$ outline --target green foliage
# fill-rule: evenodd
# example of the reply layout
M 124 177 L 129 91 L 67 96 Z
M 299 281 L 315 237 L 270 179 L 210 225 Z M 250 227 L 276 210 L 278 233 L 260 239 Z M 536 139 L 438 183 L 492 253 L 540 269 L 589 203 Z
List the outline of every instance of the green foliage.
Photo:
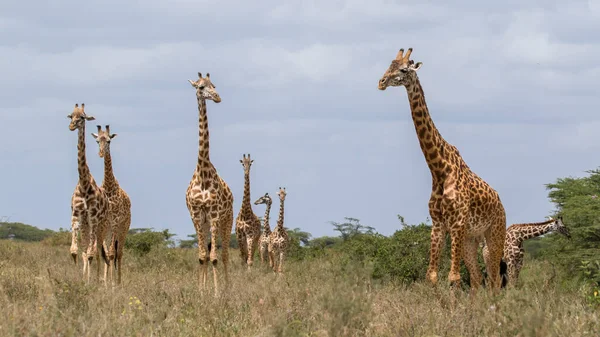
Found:
M 570 177 L 557 179 L 555 183 L 545 185 L 549 191 L 548 195 L 550 199 L 556 206 L 556 214 L 562 215 L 565 224 L 569 229 L 572 236 L 571 241 L 558 234 L 550 234 L 540 238 L 526 241 L 525 249 L 532 257 L 550 260 L 558 263 L 565 271 L 562 275 L 568 278 L 577 277 L 592 282 L 600 282 L 600 273 L 596 271 L 590 271 L 591 266 L 597 266 L 600 262 L 600 169 L 587 171 L 588 176 L 577 178 Z
M 334 228 L 334 230 L 339 232 L 341 237 L 343 241 L 345 241 L 357 235 L 362 234 L 371 234 L 375 233 L 374 228 L 369 226 L 364 226 L 361 224 L 359 219 L 349 217 L 345 217 L 346 222 L 340 223 L 331 221 L 330 223 Z
M 71 231 L 61 228 L 60 228 L 58 232 L 54 232 L 49 236 L 42 240 L 42 243 L 46 245 L 55 246 L 70 246 L 72 238 Z
M 43 230 L 33 226 L 21 223 L 13 222 L 0 222 L 0 239 L 7 239 L 11 238 L 16 240 L 27 241 L 41 241 L 47 237 L 53 234 L 53 230 L 45 229 Z
M 173 241 L 170 239 L 175 235 L 170 233 L 168 229 L 161 231 L 154 231 L 150 228 L 135 228 L 130 230 L 125 241 L 125 248 L 126 248 L 139 255 L 144 255 L 148 253 L 153 249 L 161 247 L 168 247 L 173 245 Z

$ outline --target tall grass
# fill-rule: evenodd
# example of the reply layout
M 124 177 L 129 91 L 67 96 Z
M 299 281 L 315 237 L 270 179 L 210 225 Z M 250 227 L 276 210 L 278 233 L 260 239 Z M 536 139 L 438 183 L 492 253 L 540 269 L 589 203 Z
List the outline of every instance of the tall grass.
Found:
M 298 262 L 286 260 L 284 275 L 279 277 L 257 262 L 251 272 L 242 267 L 237 252 L 232 252 L 231 271 L 231 288 L 215 299 L 211 290 L 203 294 L 197 290 L 196 249 L 156 249 L 143 256 L 125 253 L 123 268 L 123 285 L 106 289 L 98 281 L 86 286 L 81 279 L 81 265 L 75 266 L 70 259 L 67 248 L 40 244 L 0 241 L 0 336 L 587 336 L 600 334 L 599 312 L 586 304 L 585 290 L 574 283 L 562 283 L 548 265 L 526 264 L 522 274 L 522 286 L 504 291 L 495 296 L 482 290 L 473 298 L 465 292 L 451 292 L 443 282 L 436 288 L 420 282 L 400 286 L 373 280 L 369 266 L 354 264 L 334 254 Z

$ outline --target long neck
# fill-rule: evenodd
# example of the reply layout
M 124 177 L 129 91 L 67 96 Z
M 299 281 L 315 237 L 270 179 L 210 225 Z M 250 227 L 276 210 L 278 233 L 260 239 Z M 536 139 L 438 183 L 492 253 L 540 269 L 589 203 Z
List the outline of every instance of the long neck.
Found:
M 78 129 L 78 164 L 79 184 L 85 192 L 89 183 L 90 185 L 90 171 L 86 159 L 85 131 L 85 123 Z
M 281 229 L 283 229 L 284 221 L 284 200 L 286 199 L 280 199 L 280 206 L 279 215 L 277 223 L 277 227 Z
M 426 103 L 423 90 L 417 76 L 412 84 L 405 86 L 407 91 L 413 121 L 420 145 L 430 170 L 442 169 L 441 165 L 436 164 L 443 158 L 446 143 L 441 136 L 434 123 L 429 113 Z
M 199 150 L 198 155 L 197 172 L 202 167 L 208 162 L 210 162 L 209 155 L 209 134 L 207 113 L 206 106 L 206 102 L 204 98 L 198 97 L 199 123 Z
M 268 234 L 271 232 L 269 223 L 270 219 L 270 216 L 271 202 L 269 202 L 266 204 L 266 208 L 264 218 L 263 216 L 264 222 L 264 231 L 267 235 Z
M 111 154 L 109 149 L 107 149 L 104 154 L 104 179 L 102 185 L 106 191 L 115 191 L 118 187 L 118 182 L 115 177 L 113 172 Z
M 242 202 L 242 207 L 247 208 L 251 208 L 250 195 L 250 185 L 249 170 L 245 170 L 244 177 L 245 181 L 244 182 L 244 192 Z
M 551 231 L 553 227 L 553 220 L 549 220 L 549 221 L 538 223 L 519 224 L 511 226 L 510 230 L 518 233 L 517 238 L 522 241 L 530 239 L 547 233 Z

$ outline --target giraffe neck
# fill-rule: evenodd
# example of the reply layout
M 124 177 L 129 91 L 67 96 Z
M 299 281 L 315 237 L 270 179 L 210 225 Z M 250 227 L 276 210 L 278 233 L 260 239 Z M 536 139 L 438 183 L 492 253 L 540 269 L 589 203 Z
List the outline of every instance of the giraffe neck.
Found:
M 524 241 L 547 233 L 551 231 L 553 227 L 554 220 L 547 220 L 549 221 L 539 223 L 519 224 L 511 226 L 516 233 L 518 233 L 517 237 L 519 241 Z
M 444 169 L 442 160 L 447 144 L 437 129 L 429 113 L 426 103 L 422 87 L 417 77 L 415 77 L 415 80 L 412 84 L 405 86 L 407 91 L 413 121 L 419 142 L 429 168 L 432 172 L 437 171 L 443 171 Z
M 85 129 L 85 123 L 78 129 L 78 146 L 77 144 L 78 152 L 78 164 L 79 184 L 82 190 L 87 192 L 90 182 L 90 171 L 86 159 Z
M 264 233 L 268 235 L 271 232 L 269 223 L 270 219 L 270 216 L 271 202 L 267 202 L 269 203 L 266 203 L 266 208 L 264 218 L 263 216 L 264 222 Z
M 244 192 L 242 202 L 242 208 L 246 210 L 251 210 L 250 191 L 250 185 L 249 170 L 245 170 L 244 177 L 245 181 L 244 182 Z
M 279 215 L 277 223 L 277 228 L 281 230 L 284 228 L 284 200 L 286 199 L 280 199 L 280 206 Z
M 109 147 L 104 154 L 104 179 L 102 185 L 104 189 L 108 192 L 116 191 L 119 187 L 118 182 L 115 177 L 113 172 L 111 155 Z
M 206 102 L 204 98 L 198 96 L 199 124 L 199 151 L 198 156 L 197 171 L 200 171 L 202 167 L 206 167 L 206 164 L 210 163 L 209 154 L 209 134 L 207 113 L 206 106 Z

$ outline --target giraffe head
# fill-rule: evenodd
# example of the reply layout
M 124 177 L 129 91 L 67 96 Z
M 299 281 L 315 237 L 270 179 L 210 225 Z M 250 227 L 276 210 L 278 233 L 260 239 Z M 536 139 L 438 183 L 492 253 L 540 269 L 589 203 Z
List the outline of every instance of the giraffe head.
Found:
M 105 153 L 110 151 L 110 143 L 112 139 L 118 135 L 116 134 L 110 134 L 110 126 L 108 125 L 105 126 L 106 130 L 104 132 L 101 128 L 101 125 L 97 125 L 98 133 L 92 133 L 92 135 L 96 140 L 99 146 L 99 154 L 100 158 L 104 157 Z
M 244 169 L 244 173 L 247 174 L 249 174 L 251 165 L 252 165 L 253 161 L 250 157 L 250 154 L 247 155 L 247 157 L 245 153 L 240 161 Z
M 287 195 L 285 187 L 279 187 L 279 191 L 278 194 L 280 201 L 286 200 L 285 199 L 286 195 Z
M 272 199 L 267 192 L 265 195 L 261 197 L 254 202 L 255 205 L 264 204 L 268 205 L 272 204 Z
M 569 230 L 564 224 L 562 220 L 562 216 L 559 216 L 556 220 L 555 218 L 552 226 L 552 230 L 561 234 L 565 236 L 570 239 L 571 237 Z
M 67 116 L 71 121 L 69 125 L 69 130 L 74 131 L 84 126 L 86 121 L 96 120 L 93 116 L 86 115 L 84 109 L 85 105 L 83 102 L 79 108 L 79 104 L 75 104 L 73 112 Z
M 409 59 L 412 52 L 412 48 L 409 48 L 406 54 L 404 54 L 404 49 L 400 49 L 396 57 L 382 77 L 379 81 L 378 88 L 380 90 L 384 90 L 390 86 L 406 86 L 412 83 L 416 80 L 416 71 L 421 68 L 422 63 L 420 62 L 414 63 L 414 61 Z
M 192 86 L 196 89 L 196 94 L 198 99 L 208 99 L 213 101 L 216 103 L 220 103 L 221 99 L 214 86 L 210 79 L 210 75 L 211 74 L 207 73 L 204 79 L 199 71 L 198 76 L 199 77 L 197 81 L 188 80 Z

